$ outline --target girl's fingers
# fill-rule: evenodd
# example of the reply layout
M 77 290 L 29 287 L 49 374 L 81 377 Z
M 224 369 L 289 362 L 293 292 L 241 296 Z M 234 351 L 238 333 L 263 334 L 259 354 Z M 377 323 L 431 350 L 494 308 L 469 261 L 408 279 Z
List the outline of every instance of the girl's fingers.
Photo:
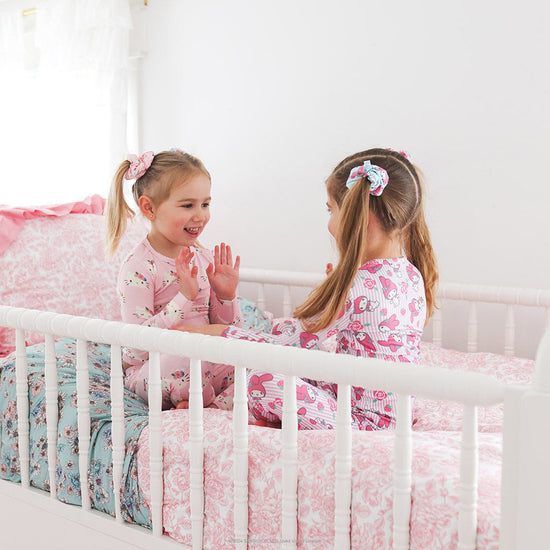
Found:
M 227 248 L 225 243 L 221 243 L 220 248 L 220 255 L 219 260 L 220 264 L 226 264 L 227 262 Z
M 232 254 L 231 249 L 229 245 L 227 245 L 226 248 L 226 261 L 229 266 L 233 265 L 232 258 Z
M 238 271 L 240 267 L 240 256 L 237 256 L 236 259 L 234 267 L 234 269 Z

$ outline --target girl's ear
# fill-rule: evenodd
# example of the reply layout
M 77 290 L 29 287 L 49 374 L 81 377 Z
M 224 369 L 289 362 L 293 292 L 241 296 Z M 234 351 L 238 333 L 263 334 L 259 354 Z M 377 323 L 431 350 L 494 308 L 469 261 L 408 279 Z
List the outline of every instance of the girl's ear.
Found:
M 155 210 L 152 200 L 148 196 L 142 195 L 138 200 L 138 205 L 142 214 L 148 219 L 153 220 L 155 216 L 154 210 Z

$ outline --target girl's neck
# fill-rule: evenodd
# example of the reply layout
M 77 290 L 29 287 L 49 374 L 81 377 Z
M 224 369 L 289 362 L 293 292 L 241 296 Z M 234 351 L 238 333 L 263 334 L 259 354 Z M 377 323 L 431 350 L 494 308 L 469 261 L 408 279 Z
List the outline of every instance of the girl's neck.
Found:
M 364 263 L 370 260 L 379 259 L 387 259 L 401 257 L 403 253 L 401 240 L 397 231 L 395 231 L 389 234 L 384 231 L 376 217 L 371 215 L 369 222 L 367 242 L 364 250 L 362 259 Z
M 147 235 L 147 239 L 152 248 L 157 252 L 162 255 L 169 258 L 174 259 L 177 257 L 182 247 L 174 244 L 167 240 L 163 237 L 158 235 L 153 232 L 151 232 Z
M 371 260 L 380 259 L 388 259 L 401 257 L 403 255 L 403 251 L 400 242 L 395 242 L 384 244 L 380 243 L 380 246 L 371 247 L 367 247 L 364 253 L 362 260 L 363 264 Z

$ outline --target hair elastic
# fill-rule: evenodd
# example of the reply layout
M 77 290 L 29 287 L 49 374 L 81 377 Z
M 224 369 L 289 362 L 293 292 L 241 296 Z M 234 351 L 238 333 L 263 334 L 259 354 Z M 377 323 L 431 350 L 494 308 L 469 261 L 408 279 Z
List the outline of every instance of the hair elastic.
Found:
M 376 196 L 380 196 L 388 182 L 389 178 L 386 170 L 376 165 L 372 165 L 368 159 L 362 166 L 359 166 L 352 169 L 346 183 L 346 188 L 351 189 L 356 182 L 363 178 L 367 178 L 370 183 L 370 194 Z
M 130 161 L 130 165 L 124 176 L 125 180 L 137 179 L 144 175 L 149 167 L 150 167 L 154 157 L 154 153 L 151 151 L 149 151 L 140 156 L 134 155 L 128 155 L 128 160 Z

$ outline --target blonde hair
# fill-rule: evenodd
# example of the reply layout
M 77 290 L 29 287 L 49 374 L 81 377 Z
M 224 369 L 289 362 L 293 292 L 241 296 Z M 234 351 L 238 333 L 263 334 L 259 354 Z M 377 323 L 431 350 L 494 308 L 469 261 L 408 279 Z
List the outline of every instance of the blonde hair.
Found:
M 142 194 L 148 196 L 156 207 L 169 198 L 174 185 L 180 185 L 195 175 L 202 173 L 210 179 L 210 175 L 201 161 L 197 158 L 187 153 L 176 150 L 159 152 L 155 155 L 150 166 L 144 174 L 135 181 L 132 187 L 132 193 L 136 206 Z M 124 196 L 124 176 L 130 165 L 130 161 L 126 160 L 121 163 L 114 176 L 109 193 L 105 210 L 106 222 L 106 245 L 109 256 L 114 254 L 127 227 L 127 219 L 135 217 L 135 212 L 127 203 Z
M 339 262 L 330 274 L 295 311 L 294 317 L 302 321 L 307 331 L 316 332 L 329 326 L 344 307 L 350 288 L 361 263 L 367 237 L 367 228 L 370 211 L 375 214 L 388 234 L 397 230 L 405 254 L 409 260 L 420 272 L 424 280 L 427 312 L 426 323 L 431 316 L 435 305 L 435 295 L 439 278 L 437 264 L 423 210 L 423 187 L 419 170 L 402 154 L 395 151 L 375 148 L 348 157 L 338 164 L 326 182 L 328 196 L 334 200 L 340 209 L 337 235 L 336 239 L 339 253 Z M 389 182 L 380 196 L 370 195 L 370 181 L 362 177 L 350 190 L 345 185 L 352 169 L 368 160 L 387 171 Z

